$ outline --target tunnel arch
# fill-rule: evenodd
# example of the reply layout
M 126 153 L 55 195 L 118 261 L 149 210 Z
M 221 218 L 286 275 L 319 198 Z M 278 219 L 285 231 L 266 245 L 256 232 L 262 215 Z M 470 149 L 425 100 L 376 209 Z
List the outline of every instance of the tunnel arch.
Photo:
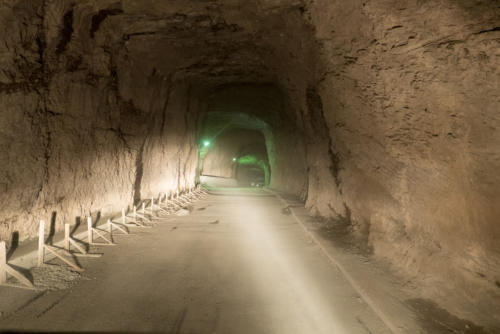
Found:
M 207 110 L 199 124 L 198 137 L 200 143 L 207 142 L 215 142 L 219 136 L 227 132 L 242 129 L 257 131 L 264 135 L 267 154 L 266 170 L 266 179 L 268 184 L 276 169 L 276 152 L 275 133 L 285 121 L 283 114 L 283 97 L 281 91 L 273 84 L 246 83 L 244 84 L 224 85 L 216 88 L 209 96 Z M 199 174 L 202 170 L 203 162 L 206 152 L 212 148 L 205 148 L 201 144 L 200 151 Z
M 250 184 L 253 182 L 240 182 L 241 170 L 255 168 L 261 170 L 263 175 L 262 180 L 254 180 L 260 185 L 269 185 L 270 175 L 270 168 L 265 135 L 259 130 L 250 129 L 236 126 L 226 128 L 222 131 L 218 132 L 216 136 L 211 137 L 202 141 L 200 152 L 200 175 L 207 176 L 229 178 L 234 179 L 239 184 Z M 202 143 L 210 143 L 207 147 Z
M 242 146 L 240 150 L 235 158 L 236 167 L 240 168 L 246 165 L 259 169 L 263 174 L 263 179 L 255 181 L 261 186 L 269 186 L 270 182 L 271 174 L 270 164 L 266 147 L 258 144 L 251 144 L 246 146 Z M 238 180 L 238 169 L 235 172 L 236 179 Z
M 235 178 L 239 186 L 258 186 L 256 187 L 268 186 L 270 182 L 270 170 L 266 160 L 260 159 L 256 156 L 251 154 L 246 154 L 248 155 L 243 155 L 236 159 L 236 163 Z
M 64 222 L 96 211 L 112 212 L 160 193 L 191 187 L 198 178 L 202 137 L 215 135 L 220 127 L 202 127 L 203 119 L 220 117 L 242 123 L 265 134 L 271 172 L 270 187 L 300 197 L 312 215 L 348 222 L 360 242 L 368 243 L 376 256 L 390 259 L 393 266 L 425 280 L 428 274 L 447 282 L 458 291 L 457 298 L 479 302 L 471 287 L 493 296 L 500 282 L 498 250 L 500 199 L 498 92 L 498 7 L 494 1 L 340 1 L 254 0 L 163 1 L 159 0 L 77 1 L 11 0 L 0 3 L 0 95 L 3 159 L 0 168 L 3 210 L 0 214 L 0 238 L 9 240 L 18 232 L 21 240 L 36 237 L 38 221 L 53 211 L 58 211 L 57 229 L 62 230 Z

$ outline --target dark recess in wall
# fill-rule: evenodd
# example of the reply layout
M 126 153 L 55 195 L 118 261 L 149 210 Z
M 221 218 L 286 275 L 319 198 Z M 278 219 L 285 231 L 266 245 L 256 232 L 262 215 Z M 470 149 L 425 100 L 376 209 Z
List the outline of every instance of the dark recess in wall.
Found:
M 134 192 L 133 197 L 134 205 L 138 204 L 140 202 L 141 198 L 141 186 L 143 174 L 143 153 L 145 144 L 145 140 L 141 146 L 137 154 L 136 161 L 136 169 L 134 187 Z
M 95 36 L 95 32 L 97 32 L 102 22 L 109 16 L 122 14 L 123 10 L 120 8 L 116 8 L 114 9 L 108 9 L 100 10 L 97 14 L 92 17 L 92 20 L 90 32 L 90 37 L 93 39 Z
M 61 37 L 56 49 L 56 54 L 59 55 L 63 52 L 64 52 L 68 44 L 71 40 L 71 38 L 73 31 L 73 10 L 70 10 L 64 15 L 63 20 L 63 26 L 60 33 Z
M 328 130 L 323 114 L 323 105 L 321 97 L 318 93 L 315 87 L 309 86 L 306 92 L 306 97 L 307 105 L 309 113 L 309 118 L 312 130 L 316 133 L 315 134 L 321 138 L 326 138 L 328 135 Z
M 341 182 L 338 176 L 341 168 L 340 165 L 340 156 L 332 150 L 332 142 L 329 134 L 329 130 L 324 115 L 323 105 L 321 97 L 318 93 L 316 88 L 312 86 L 308 86 L 306 93 L 307 104 L 310 115 L 310 119 L 311 127 L 314 132 L 314 136 L 317 136 L 319 140 L 324 139 L 328 139 L 328 151 L 330 163 L 329 168 L 331 174 L 334 179 L 336 184 L 340 192 L 340 184 Z
M 330 172 L 334 179 L 337 187 L 340 193 L 342 194 L 342 190 L 340 187 L 341 181 L 339 177 L 339 173 L 341 169 L 340 164 L 340 160 L 339 155 L 332 150 L 332 144 L 331 139 L 329 140 L 328 149 L 329 159 L 331 163 L 329 167 Z

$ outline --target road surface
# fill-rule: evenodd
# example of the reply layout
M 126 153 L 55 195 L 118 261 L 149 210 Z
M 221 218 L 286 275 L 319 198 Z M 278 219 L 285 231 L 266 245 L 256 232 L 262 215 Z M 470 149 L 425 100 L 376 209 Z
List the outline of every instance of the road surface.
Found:
M 102 249 L 105 254 L 102 258 L 80 261 L 85 268 L 82 279 L 69 289 L 43 293 L 0 287 L 0 310 L 4 310 L 0 320 L 0 330 L 85 331 L 163 332 L 172 333 L 308 334 L 323 333 L 391 333 L 383 323 L 363 301 L 335 267 L 330 264 L 317 246 L 309 241 L 300 227 L 292 217 L 282 212 L 282 203 L 275 197 L 262 192 L 253 194 L 235 191 L 230 194 L 221 192 L 196 203 L 190 216 L 171 216 L 159 222 L 154 228 L 147 230 L 134 229 L 135 236 L 116 237 L 117 246 Z

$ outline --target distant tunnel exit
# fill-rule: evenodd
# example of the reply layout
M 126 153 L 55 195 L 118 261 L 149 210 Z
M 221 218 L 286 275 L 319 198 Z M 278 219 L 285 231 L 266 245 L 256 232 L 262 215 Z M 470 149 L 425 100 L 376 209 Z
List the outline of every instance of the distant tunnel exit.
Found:
M 215 137 L 210 138 L 210 144 L 206 146 L 204 143 L 209 142 L 209 139 L 203 139 L 200 146 L 200 174 L 215 177 L 233 179 L 233 184 L 242 187 L 261 187 L 269 184 L 271 175 L 266 140 L 262 132 L 257 130 L 241 128 L 236 128 L 225 129 Z

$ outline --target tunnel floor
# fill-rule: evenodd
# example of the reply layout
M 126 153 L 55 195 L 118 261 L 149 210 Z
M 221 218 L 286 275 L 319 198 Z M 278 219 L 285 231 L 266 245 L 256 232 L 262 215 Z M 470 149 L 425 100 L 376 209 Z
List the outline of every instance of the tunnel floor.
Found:
M 119 246 L 106 248 L 102 259 L 89 259 L 81 262 L 86 269 L 81 280 L 69 289 L 43 293 L 5 288 L 0 289 L 0 303 L 4 310 L 9 308 L 0 319 L 0 330 L 167 332 L 176 333 L 389 333 L 388 329 L 363 301 L 344 278 L 306 237 L 298 224 L 289 216 L 282 214 L 280 201 L 275 196 L 266 196 L 264 192 L 233 190 L 230 196 L 221 191 L 195 204 L 191 215 L 183 217 L 172 216 L 162 220 L 154 229 L 135 231 L 135 236 L 124 236 L 117 240 Z M 237 192 L 247 196 L 233 196 Z

